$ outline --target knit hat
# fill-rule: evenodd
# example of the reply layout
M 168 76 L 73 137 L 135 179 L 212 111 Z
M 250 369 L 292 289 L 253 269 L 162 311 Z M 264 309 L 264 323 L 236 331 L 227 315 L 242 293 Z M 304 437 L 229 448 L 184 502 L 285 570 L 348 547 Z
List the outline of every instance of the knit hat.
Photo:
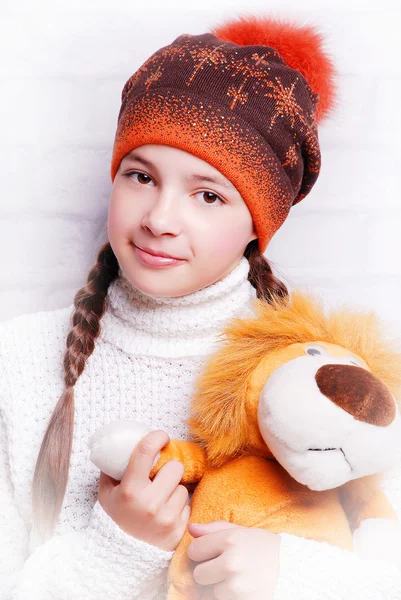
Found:
M 258 239 L 259 249 L 263 253 L 271 238 L 285 220 L 291 207 L 302 200 L 311 190 L 320 172 L 321 162 L 317 125 L 334 108 L 337 85 L 334 80 L 336 73 L 332 60 L 322 49 L 322 36 L 311 26 L 301 26 L 267 17 L 244 16 L 214 28 L 210 32 L 198 35 L 181 34 L 170 44 L 159 49 L 128 79 L 123 88 L 111 164 L 111 177 L 113 182 L 123 156 L 142 144 L 165 144 L 184 150 L 206 161 L 222 173 L 238 190 L 250 210 Z

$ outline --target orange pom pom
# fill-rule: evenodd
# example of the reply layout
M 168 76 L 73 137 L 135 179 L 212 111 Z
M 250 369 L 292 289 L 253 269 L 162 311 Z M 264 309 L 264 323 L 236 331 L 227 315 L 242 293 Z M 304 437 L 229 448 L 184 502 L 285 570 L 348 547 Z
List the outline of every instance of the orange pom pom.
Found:
M 333 62 L 327 53 L 322 49 L 323 37 L 312 25 L 301 26 L 284 20 L 253 15 L 247 15 L 226 22 L 211 29 L 211 33 L 219 38 L 242 46 L 251 45 L 264 45 L 277 50 L 281 57 L 289 67 L 298 71 L 303 75 L 314 92 L 319 95 L 315 121 L 319 122 L 326 118 L 336 106 L 337 86 L 335 79 L 337 73 Z

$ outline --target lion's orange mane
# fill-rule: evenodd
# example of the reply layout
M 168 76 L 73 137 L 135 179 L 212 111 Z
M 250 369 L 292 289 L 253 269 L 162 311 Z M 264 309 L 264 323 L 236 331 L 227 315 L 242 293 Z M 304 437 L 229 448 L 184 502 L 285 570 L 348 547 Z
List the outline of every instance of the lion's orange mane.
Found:
M 191 416 L 188 422 L 193 439 L 206 449 L 210 463 L 216 466 L 244 452 L 252 452 L 249 443 L 251 430 L 255 436 L 257 422 L 249 423 L 249 393 L 251 377 L 260 362 L 273 350 L 282 348 L 294 343 L 305 343 L 319 340 L 345 347 L 363 359 L 373 373 L 383 381 L 399 401 L 401 394 L 401 353 L 396 340 L 387 339 L 385 325 L 373 311 L 349 309 L 345 306 L 326 314 L 322 301 L 310 293 L 294 290 L 288 299 L 274 299 L 270 304 L 265 301 L 254 299 L 254 306 L 256 317 L 232 319 L 218 340 L 224 344 L 206 363 L 204 370 L 196 382 L 191 408 Z

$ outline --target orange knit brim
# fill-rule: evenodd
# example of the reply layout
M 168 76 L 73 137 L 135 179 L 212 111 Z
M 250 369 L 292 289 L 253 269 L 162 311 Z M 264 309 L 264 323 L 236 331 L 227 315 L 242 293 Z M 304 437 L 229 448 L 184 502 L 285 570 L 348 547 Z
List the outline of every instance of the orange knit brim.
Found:
M 184 95 L 175 94 L 171 89 L 162 90 L 159 88 L 136 97 L 128 104 L 120 117 L 114 143 L 111 166 L 111 179 L 114 180 L 122 159 L 130 150 L 145 144 L 161 144 L 175 147 L 188 152 L 209 163 L 222 173 L 235 186 L 247 205 L 252 217 L 258 239 L 259 249 L 263 253 L 272 237 L 285 220 L 293 203 L 293 190 L 277 156 L 255 130 L 237 114 L 205 97 L 198 97 L 192 93 Z

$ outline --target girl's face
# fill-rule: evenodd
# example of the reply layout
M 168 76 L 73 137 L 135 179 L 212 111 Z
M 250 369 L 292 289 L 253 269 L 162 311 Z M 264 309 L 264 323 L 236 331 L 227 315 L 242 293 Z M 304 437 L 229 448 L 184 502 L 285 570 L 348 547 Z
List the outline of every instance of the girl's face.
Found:
M 208 163 L 190 153 L 174 147 L 156 144 L 147 144 L 136 148 L 124 157 L 116 174 L 111 193 L 108 218 L 108 238 L 120 266 L 133 285 L 145 294 L 168 297 L 178 297 L 197 291 L 218 281 L 227 275 L 239 264 L 248 243 L 257 237 L 249 210 L 236 188 L 216 169 Z M 175 264 L 159 267 L 147 265 L 141 258 L 142 254 L 135 246 L 165 253 L 183 260 Z M 217 178 L 218 182 L 207 181 L 207 178 Z

